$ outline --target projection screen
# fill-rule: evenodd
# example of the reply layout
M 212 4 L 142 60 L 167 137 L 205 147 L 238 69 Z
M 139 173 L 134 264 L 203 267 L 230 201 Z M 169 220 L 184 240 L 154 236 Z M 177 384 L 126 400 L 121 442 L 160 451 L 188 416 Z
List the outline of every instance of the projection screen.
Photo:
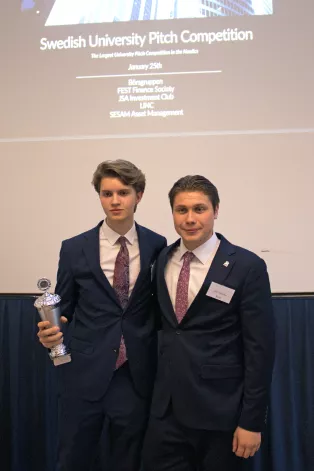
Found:
M 314 292 L 312 271 L 314 255 L 310 248 L 314 239 L 313 205 L 314 145 L 314 102 L 312 89 L 314 81 L 314 3 L 308 0 L 23 0 L 2 5 L 0 36 L 3 49 L 0 129 L 1 171 L 0 180 L 2 228 L 0 250 L 0 292 L 5 293 L 33 293 L 38 277 L 49 276 L 54 284 L 61 241 L 96 225 L 102 217 L 99 201 L 90 183 L 95 166 L 103 160 L 121 158 L 131 160 L 143 170 L 147 178 L 147 189 L 136 214 L 137 221 L 165 235 L 170 243 L 176 239 L 167 194 L 174 181 L 187 174 L 203 174 L 215 183 L 220 193 L 221 205 L 216 229 L 232 242 L 255 251 L 267 261 L 273 292 Z

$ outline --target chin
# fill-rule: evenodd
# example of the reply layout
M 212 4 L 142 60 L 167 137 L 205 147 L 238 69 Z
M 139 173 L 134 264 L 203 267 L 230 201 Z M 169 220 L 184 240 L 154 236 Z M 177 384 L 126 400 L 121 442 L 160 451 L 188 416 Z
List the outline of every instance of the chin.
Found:
M 189 236 L 191 237 L 188 237 L 184 239 L 183 238 L 183 242 L 191 243 L 191 242 L 195 243 L 199 243 L 202 241 L 197 237 L 193 236 Z
M 125 214 L 122 213 L 118 214 L 111 213 L 111 217 L 115 218 L 124 219 L 126 218 Z
M 122 221 L 126 218 L 122 217 L 120 216 L 122 215 L 110 215 L 110 217 L 108 217 L 108 220 L 111 221 Z
M 191 235 L 193 234 L 185 236 L 186 241 L 187 240 L 191 240 L 196 241 L 201 240 L 199 234 L 197 234 Z

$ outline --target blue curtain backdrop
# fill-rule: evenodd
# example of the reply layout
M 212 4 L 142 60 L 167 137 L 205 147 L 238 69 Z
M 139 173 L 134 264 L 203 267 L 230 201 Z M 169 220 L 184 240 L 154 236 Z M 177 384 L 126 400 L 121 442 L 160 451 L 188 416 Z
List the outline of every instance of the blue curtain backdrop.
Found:
M 0 471 L 55 471 L 57 432 L 57 412 L 56 373 L 45 351 L 36 339 L 38 316 L 33 306 L 34 298 L 23 296 L 0 296 Z M 267 427 L 261 452 L 254 458 L 244 463 L 244 471 L 314 471 L 314 297 L 308 297 L 274 298 L 273 302 L 277 326 L 276 357 Z

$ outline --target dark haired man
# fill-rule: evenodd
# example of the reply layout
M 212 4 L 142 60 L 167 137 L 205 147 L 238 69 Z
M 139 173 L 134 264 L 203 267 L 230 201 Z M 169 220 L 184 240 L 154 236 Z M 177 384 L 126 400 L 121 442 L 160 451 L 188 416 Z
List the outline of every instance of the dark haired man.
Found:
M 70 323 L 69 345 L 73 361 L 58 367 L 60 390 L 59 412 L 60 420 L 60 437 L 58 471 L 89 471 L 102 432 L 106 434 L 105 450 L 107 454 L 106 471 L 139 471 L 140 457 L 156 363 L 156 331 L 152 307 L 151 269 L 159 253 L 166 245 L 165 238 L 134 222 L 134 213 L 145 189 L 145 176 L 134 164 L 123 160 L 101 162 L 94 174 L 93 183 L 107 218 L 94 228 L 62 243 L 57 280 L 56 291 L 61 297 L 62 321 Z M 38 335 L 42 344 L 48 348 L 61 343 L 63 334 L 46 322 L 40 322 Z
M 253 456 L 260 446 L 267 407 L 267 398 L 271 381 L 274 351 L 274 328 L 270 287 L 265 262 L 256 255 L 227 241 L 223 236 L 214 232 L 214 222 L 218 215 L 219 199 L 217 188 L 204 177 L 196 175 L 182 178 L 176 182 L 169 194 L 175 229 L 182 238 L 161 252 L 156 265 L 156 281 L 157 297 L 162 323 L 159 363 L 154 392 L 150 420 L 144 446 L 144 471 L 236 471 L 241 465 L 241 459 Z

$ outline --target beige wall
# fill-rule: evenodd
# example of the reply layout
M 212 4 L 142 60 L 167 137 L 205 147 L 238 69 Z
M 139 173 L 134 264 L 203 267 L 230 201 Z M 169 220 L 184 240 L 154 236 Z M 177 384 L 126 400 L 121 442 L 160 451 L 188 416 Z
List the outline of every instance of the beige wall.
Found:
M 138 222 L 164 234 L 171 243 L 176 238 L 167 197 L 167 193 L 174 181 L 182 175 L 198 173 L 203 174 L 217 184 L 221 199 L 221 208 L 216 230 L 221 232 L 232 242 L 250 249 L 262 256 L 268 264 L 273 291 L 314 291 L 313 264 L 314 219 L 313 215 L 314 189 L 313 181 L 314 169 L 314 133 L 299 134 L 208 136 L 169 138 L 83 140 L 42 142 L 0 143 L 0 194 L 1 216 L 0 255 L 0 293 L 36 292 L 36 282 L 39 277 L 48 276 L 54 283 L 61 240 L 91 228 L 103 217 L 97 196 L 90 183 L 94 169 L 99 162 L 106 159 L 124 158 L 131 160 L 143 170 L 147 177 L 147 190 L 136 215 Z

